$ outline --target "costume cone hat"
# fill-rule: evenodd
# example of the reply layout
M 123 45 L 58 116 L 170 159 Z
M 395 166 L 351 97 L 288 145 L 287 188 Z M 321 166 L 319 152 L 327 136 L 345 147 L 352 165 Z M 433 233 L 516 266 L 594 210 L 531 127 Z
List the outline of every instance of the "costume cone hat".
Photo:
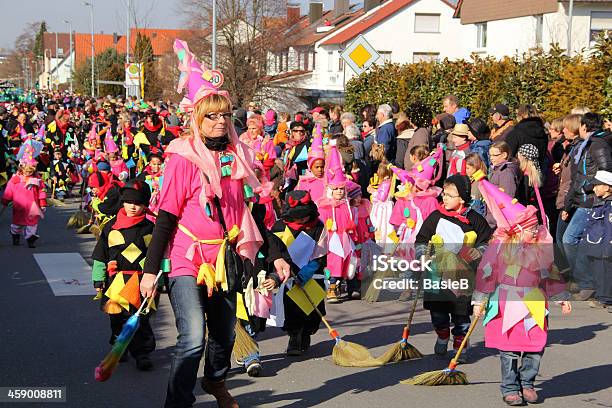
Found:
M 409 176 L 414 180 L 417 187 L 422 190 L 426 189 L 440 178 L 442 168 L 441 163 L 443 155 L 443 149 L 440 145 L 430 156 L 413 165 L 412 169 L 408 172 Z
M 19 163 L 24 166 L 37 166 L 36 156 L 41 152 L 37 152 L 32 142 L 29 138 L 23 145 L 21 150 L 18 155 L 19 157 Z
M 46 128 L 45 124 L 43 124 L 39 127 L 36 138 L 39 141 L 43 141 L 45 138 L 45 128 Z
M 317 122 L 315 135 L 308 154 L 307 163 L 309 169 L 316 160 L 325 160 L 325 154 L 323 148 L 323 138 L 320 124 Z
M 115 153 L 119 150 L 116 144 L 113 139 L 113 137 L 109 129 L 106 133 L 105 140 L 104 139 L 105 149 L 106 153 Z
M 197 102 L 213 93 L 222 95 L 230 99 L 229 94 L 225 91 L 219 91 L 218 89 L 223 83 L 223 76 L 219 71 L 213 70 L 209 70 L 197 60 L 194 54 L 190 51 L 186 42 L 178 39 L 174 41 L 173 49 L 179 60 L 179 64 L 178 68 L 181 73 L 178 81 L 177 92 L 182 93 L 185 89 L 185 95 L 183 99 L 180 103 L 181 111 L 190 112 L 197 103 Z
M 340 154 L 334 142 L 335 141 L 330 142 L 331 147 L 329 153 L 329 161 L 328 166 L 326 170 L 326 184 L 333 188 L 346 186 L 347 179 L 343 171 L 342 162 Z
M 484 178 L 484 175 L 480 170 L 471 177 L 479 182 L 478 186 L 481 193 L 498 226 L 504 228 L 508 229 L 516 227 L 527 228 L 538 224 L 538 220 L 536 215 L 537 209 L 533 206 L 529 205 L 526 207 L 519 203 L 516 198 L 511 197 L 501 189 Z
M 403 185 L 404 184 L 409 183 L 413 184 L 414 180 L 411 176 L 409 171 L 399 168 L 395 166 L 391 166 L 391 169 Z

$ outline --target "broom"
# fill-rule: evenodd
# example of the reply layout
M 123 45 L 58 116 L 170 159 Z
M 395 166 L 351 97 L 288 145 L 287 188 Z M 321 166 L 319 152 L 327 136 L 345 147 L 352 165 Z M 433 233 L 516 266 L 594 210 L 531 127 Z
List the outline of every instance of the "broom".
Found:
M 88 223 L 89 216 L 83 211 L 83 194 L 81 194 L 81 198 L 78 211 L 73 214 L 68 220 L 66 228 L 70 228 L 74 227 L 79 228 Z
M 134 315 L 132 315 L 124 325 L 121 332 L 115 341 L 110 352 L 105 357 L 98 367 L 95 368 L 95 381 L 102 382 L 108 380 L 117 366 L 123 354 L 127 348 L 139 326 L 139 320 L 145 306 L 149 305 L 151 297 L 147 297 L 142 303 L 141 305 Z M 162 275 L 163 271 L 159 271 L 154 282 L 154 287 Z
M 355 366 L 350 363 L 359 362 L 362 364 L 371 364 L 369 365 L 361 365 L 366 367 L 379 365 L 366 348 L 358 344 L 342 340 L 338 332 L 334 329 L 332 327 L 313 301 L 307 291 L 304 290 L 300 285 L 296 285 L 303 293 L 308 301 L 317 313 L 328 330 L 329 336 L 336 342 L 332 351 L 332 359 L 336 365 L 345 366 Z M 291 274 L 296 278 L 295 274 Z
M 256 342 L 246 331 L 238 319 L 237 319 L 235 327 L 236 337 L 233 350 L 234 356 L 237 361 L 242 361 L 249 356 L 259 352 L 259 348 Z
M 406 380 L 401 381 L 401 384 L 434 386 L 443 385 L 465 385 L 469 384 L 466 374 L 460 371 L 456 370 L 458 360 L 462 352 L 480 317 L 486 306 L 486 302 L 481 305 L 481 310 L 477 317 L 475 317 L 470 326 L 468 331 L 461 344 L 459 349 L 454 357 L 450 362 L 447 368 L 443 370 L 429 372 L 421 374 Z
M 383 271 L 375 271 L 370 280 L 370 283 L 366 292 L 362 299 L 369 303 L 373 303 L 378 301 L 381 293 L 381 288 L 377 289 L 373 283 L 377 280 L 383 280 L 389 278 L 397 277 L 395 271 L 391 270 L 391 268 L 387 268 Z M 394 246 L 391 252 L 392 256 L 395 253 L 400 244 L 398 237 L 396 243 L 395 241 Z M 389 235 L 393 234 L 392 239 L 396 240 L 395 239 L 398 235 L 393 232 Z
M 63 206 L 63 203 L 59 200 L 55 199 L 56 186 L 56 182 L 54 179 L 53 185 L 52 194 L 49 200 L 47 200 L 47 205 L 51 207 L 52 206 L 57 206 L 55 207 Z

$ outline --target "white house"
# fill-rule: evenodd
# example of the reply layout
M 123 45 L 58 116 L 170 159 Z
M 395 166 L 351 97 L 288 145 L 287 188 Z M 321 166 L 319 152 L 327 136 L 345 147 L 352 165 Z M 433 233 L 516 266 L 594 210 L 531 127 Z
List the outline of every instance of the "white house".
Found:
M 573 0 L 570 13 L 570 2 L 554 0 L 514 0 L 511 7 L 506 0 L 460 0 L 455 14 L 465 26 L 476 28 L 475 35 L 466 43 L 467 49 L 485 56 L 500 58 L 504 56 L 521 55 L 536 49 L 550 50 L 552 44 L 557 43 L 561 48 L 570 49 L 572 54 L 588 51 L 593 44 L 593 40 L 599 32 L 612 29 L 612 0 L 591 0 L 587 1 Z M 569 30 L 571 14 L 571 31 Z
M 441 0 L 389 0 L 385 2 L 366 0 L 363 9 L 348 5 L 348 1 L 336 0 L 333 12 L 322 13 L 320 19 L 313 19 L 313 8 L 322 3 L 310 3 L 309 19 L 301 18 L 299 24 L 305 25 L 296 37 L 288 37 L 289 43 L 281 52 L 281 64 L 273 63 L 279 59 L 273 54 L 269 63 L 272 80 L 268 89 L 276 90 L 279 97 L 266 98 L 267 105 L 290 110 L 300 110 L 323 102 L 343 103 L 345 83 L 356 74 L 343 61 L 340 54 L 358 35 L 362 35 L 382 57 L 376 63 L 392 62 L 408 63 L 426 60 L 456 59 L 469 56 L 463 44 L 476 35 L 476 27 L 463 25 L 454 17 L 455 5 L 453 1 Z M 305 54 L 298 50 L 308 50 Z

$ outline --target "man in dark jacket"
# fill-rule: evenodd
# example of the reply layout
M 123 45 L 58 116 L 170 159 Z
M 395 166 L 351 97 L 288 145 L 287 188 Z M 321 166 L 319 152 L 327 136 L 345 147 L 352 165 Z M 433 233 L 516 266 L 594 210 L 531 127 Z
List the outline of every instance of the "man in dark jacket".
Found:
M 538 150 L 539 155 L 538 160 L 541 168 L 545 168 L 545 160 L 548 144 L 548 138 L 541 117 L 528 117 L 523 119 L 515 126 L 513 130 L 509 132 L 505 140 L 511 149 L 512 156 L 515 158 L 521 145 L 528 144 L 534 145 Z
M 593 113 L 587 113 L 581 118 L 580 136 L 583 140 L 576 150 L 575 156 L 570 158 L 573 162 L 573 169 L 571 185 L 565 200 L 564 209 L 561 214 L 562 220 L 567 221 L 571 214 L 571 219 L 563 236 L 563 242 L 564 248 L 573 270 L 573 276 L 580 290 L 574 300 L 588 300 L 594 293 L 592 278 L 584 254 L 577 251 L 578 245 L 582 238 L 591 209 L 599 198 L 594 195 L 592 181 L 597 171 L 612 171 L 612 134 L 602 130 L 603 122 L 600 115 Z
M 383 104 L 378 107 L 376 118 L 379 124 L 376 131 L 376 142 L 380 144 L 384 145 L 384 152 L 387 159 L 390 163 L 394 162 L 396 154 L 396 144 L 397 132 L 392 119 L 393 112 L 391 106 L 387 104 Z

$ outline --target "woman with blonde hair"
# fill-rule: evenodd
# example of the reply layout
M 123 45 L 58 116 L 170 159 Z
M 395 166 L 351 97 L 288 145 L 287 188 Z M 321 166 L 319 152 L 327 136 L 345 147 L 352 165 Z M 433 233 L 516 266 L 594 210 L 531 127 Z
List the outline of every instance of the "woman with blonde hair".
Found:
M 534 145 L 528 144 L 520 146 L 517 156 L 519 163 L 519 167 L 522 173 L 517 190 L 516 197 L 519 202 L 525 206 L 532 205 L 539 209 L 537 201 L 536 189 L 540 188 L 542 184 L 542 172 L 538 160 L 538 150 Z M 541 214 L 539 215 L 542 217 L 545 215 Z
M 216 398 L 219 407 L 239 407 L 227 390 L 225 378 L 231 366 L 230 360 L 235 338 L 237 295 L 247 260 L 254 259 L 264 239 L 247 205 L 259 183 L 253 171 L 254 152 L 244 143 L 239 140 L 232 123 L 232 109 L 229 94 L 204 79 L 202 66 L 182 40 L 175 40 L 174 48 L 179 58 L 179 69 L 182 73 L 179 83 L 179 91 L 186 90 L 186 95 L 180 104 L 182 109 L 191 114 L 188 131 L 182 136 L 172 141 L 166 150 L 171 156 L 165 170 L 164 185 L 159 197 L 159 213 L 148 251 L 139 288 L 144 297 L 153 296 L 157 276 L 165 252 L 170 261 L 167 286 L 169 298 L 174 312 L 178 335 L 166 396 L 166 407 L 189 407 L 195 402 L 194 389 L 202 356 L 206 350 L 202 388 Z M 283 260 L 273 260 L 280 278 L 286 279 L 289 273 L 289 264 Z M 218 257 L 225 260 L 225 264 L 216 261 Z M 209 332 L 206 338 L 205 327 Z

